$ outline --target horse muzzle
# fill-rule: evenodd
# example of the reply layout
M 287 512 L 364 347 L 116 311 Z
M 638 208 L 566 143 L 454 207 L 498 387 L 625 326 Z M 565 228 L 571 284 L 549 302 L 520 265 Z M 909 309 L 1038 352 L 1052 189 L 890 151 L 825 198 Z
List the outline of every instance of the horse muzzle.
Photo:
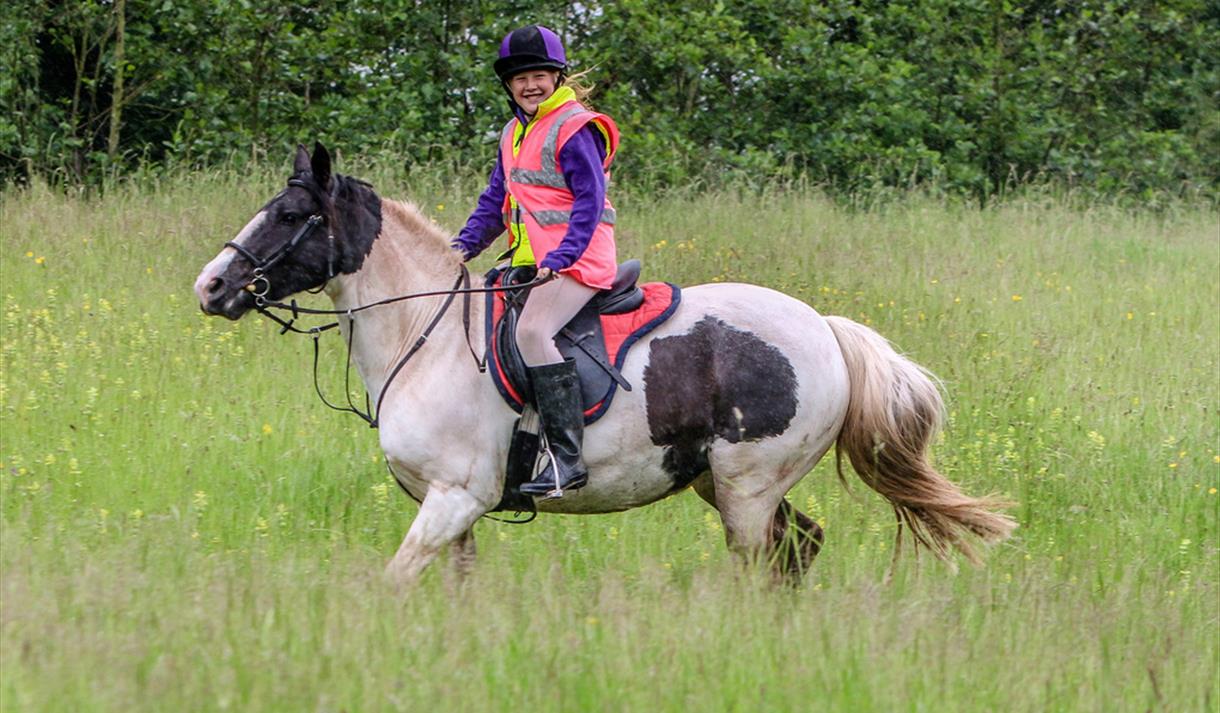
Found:
M 258 286 L 256 282 L 247 283 L 244 287 L 239 287 L 237 283 L 230 282 L 222 276 L 216 276 L 197 284 L 196 289 L 201 311 L 208 315 L 221 316 L 231 320 L 238 320 L 255 306 L 255 291 Z

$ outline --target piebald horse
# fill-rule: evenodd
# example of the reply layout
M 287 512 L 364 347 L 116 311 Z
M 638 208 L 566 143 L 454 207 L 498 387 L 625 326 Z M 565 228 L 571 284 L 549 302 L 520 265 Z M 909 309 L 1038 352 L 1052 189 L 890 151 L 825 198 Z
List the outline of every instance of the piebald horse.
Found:
M 939 388 L 925 370 L 899 354 L 877 332 L 843 317 L 825 317 L 798 300 L 767 288 L 745 284 L 708 284 L 686 288 L 674 316 L 631 348 L 621 372 L 634 389 L 618 393 L 608 413 L 585 430 L 584 455 L 590 474 L 587 487 L 535 503 L 541 513 L 608 513 L 645 505 L 690 488 L 719 512 L 730 549 L 748 560 L 764 560 L 780 575 L 800 579 L 820 547 L 824 534 L 815 522 L 785 501 L 785 495 L 835 444 L 864 482 L 887 499 L 917 544 L 948 560 L 953 548 L 977 565 L 976 539 L 989 544 L 1006 538 L 1017 524 L 996 510 L 1006 505 L 999 498 L 970 498 L 931 466 L 926 450 L 943 417 Z M 397 585 L 411 584 L 443 549 L 451 546 L 458 571 L 469 570 L 475 556 L 473 525 L 502 499 L 507 451 L 516 416 L 472 357 L 471 344 L 484 344 L 482 298 L 441 312 L 447 297 L 440 295 L 382 305 L 338 322 L 378 416 L 380 444 L 395 478 L 422 505 L 386 571 Z M 329 153 L 319 144 L 311 155 L 299 146 L 288 187 L 275 195 L 201 272 L 194 285 L 203 312 L 236 320 L 262 303 L 314 288 L 322 288 L 341 312 L 406 293 L 452 290 L 464 269 L 446 234 L 410 204 L 381 198 L 365 182 L 332 173 Z M 418 350 L 386 386 L 405 352 Z

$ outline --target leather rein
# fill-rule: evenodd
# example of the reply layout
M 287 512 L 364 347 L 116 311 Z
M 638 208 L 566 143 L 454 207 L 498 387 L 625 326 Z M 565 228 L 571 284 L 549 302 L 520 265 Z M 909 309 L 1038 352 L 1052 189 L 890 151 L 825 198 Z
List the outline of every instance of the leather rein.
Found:
M 412 357 L 421 350 L 458 295 L 463 296 L 463 327 L 469 351 L 481 374 L 486 371 L 487 352 L 480 358 L 473 347 L 470 334 L 470 295 L 533 288 L 548 281 L 535 279 L 525 284 L 494 287 L 471 287 L 469 270 L 462 263 L 460 273 L 452 288 L 404 294 L 343 310 L 332 310 L 302 307 L 294 299 L 287 303 L 267 299 L 272 287 L 267 272 L 287 257 L 320 226 L 326 225 L 329 254 L 327 280 L 312 293 L 320 292 L 335 275 L 335 240 L 332 227 L 333 196 L 324 194 L 315 184 L 293 177 L 287 185 L 300 187 L 311 193 L 323 210 L 311 215 L 289 240 L 266 258 L 260 259 L 245 247 L 231 241 L 225 243 L 253 265 L 252 280 L 243 288 L 254 294 L 255 308 L 258 313 L 281 326 L 280 335 L 290 332 L 312 336 L 313 342 L 313 381 L 318 398 L 330 409 L 356 414 L 372 428 L 378 428 L 381 408 L 390 385 Z M 379 392 L 375 409 L 371 407 L 367 390 L 363 411 L 352 402 L 350 389 L 351 353 L 356 323 L 354 315 L 367 310 L 408 300 L 442 295 L 447 297 L 415 343 L 396 363 Z M 347 316 L 349 323 L 345 377 L 344 381 L 348 404 L 343 406 L 333 404 L 323 394 L 318 380 L 319 340 L 322 333 L 340 326 L 339 321 L 303 329 L 294 325 L 301 315 Z M 290 316 L 282 317 L 271 310 L 288 311 Z

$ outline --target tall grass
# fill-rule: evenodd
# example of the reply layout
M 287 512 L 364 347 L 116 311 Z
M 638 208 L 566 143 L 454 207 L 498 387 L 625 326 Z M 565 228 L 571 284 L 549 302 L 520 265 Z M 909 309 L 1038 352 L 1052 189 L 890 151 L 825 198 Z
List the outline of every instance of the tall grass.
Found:
M 991 553 L 986 569 L 959 572 L 904 554 L 890 583 L 882 584 L 893 546 L 893 514 L 865 487 L 843 491 L 824 462 L 789 497 L 826 527 L 827 543 L 804 590 L 776 591 L 734 567 L 713 512 L 687 493 L 642 510 L 592 518 L 545 516 L 528 526 L 479 524 L 480 568 L 461 585 L 440 564 L 405 598 L 386 589 L 379 576 L 416 510 L 388 479 L 370 430 L 315 403 L 307 345 L 252 317 L 235 324 L 202 317 L 189 287 L 197 271 L 283 182 L 279 170 L 246 175 L 220 171 L 113 188 L 104 200 L 34 188 L 0 195 L 2 334 L 0 338 L 0 709 L 18 711 L 549 709 L 874 710 L 1214 710 L 1220 701 L 1219 424 L 1220 238 L 1213 209 L 1182 205 L 1147 214 L 1032 197 L 981 210 L 918 196 L 873 205 L 843 206 L 801 189 L 682 196 L 621 195 L 620 255 L 644 258 L 646 278 L 688 283 L 740 280 L 776 287 L 815 306 L 871 325 L 945 380 L 952 418 L 934 454 L 939 468 L 972 493 L 1002 492 L 1019 501 L 1017 537 Z M 383 196 L 412 196 L 435 220 L 456 230 L 478 187 L 471 180 L 371 172 Z M 326 348 L 330 389 L 341 386 L 340 348 Z

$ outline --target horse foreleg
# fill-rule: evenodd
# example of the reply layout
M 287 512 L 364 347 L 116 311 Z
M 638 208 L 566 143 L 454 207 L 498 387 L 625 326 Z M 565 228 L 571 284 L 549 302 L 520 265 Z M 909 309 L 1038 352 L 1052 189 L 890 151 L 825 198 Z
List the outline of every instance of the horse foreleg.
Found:
M 422 572 L 437 556 L 443 547 L 457 541 L 469 532 L 474 523 L 486 512 L 487 508 L 468 491 L 459 487 L 443 483 L 435 483 L 430 486 L 418 513 L 396 554 L 386 567 L 385 573 L 389 580 L 398 587 L 407 587 L 414 583 Z M 473 560 L 473 533 L 468 536 L 470 560 Z
M 476 542 L 473 527 L 465 532 L 449 545 L 449 578 L 447 583 L 455 587 L 462 584 L 472 571 L 476 560 Z

